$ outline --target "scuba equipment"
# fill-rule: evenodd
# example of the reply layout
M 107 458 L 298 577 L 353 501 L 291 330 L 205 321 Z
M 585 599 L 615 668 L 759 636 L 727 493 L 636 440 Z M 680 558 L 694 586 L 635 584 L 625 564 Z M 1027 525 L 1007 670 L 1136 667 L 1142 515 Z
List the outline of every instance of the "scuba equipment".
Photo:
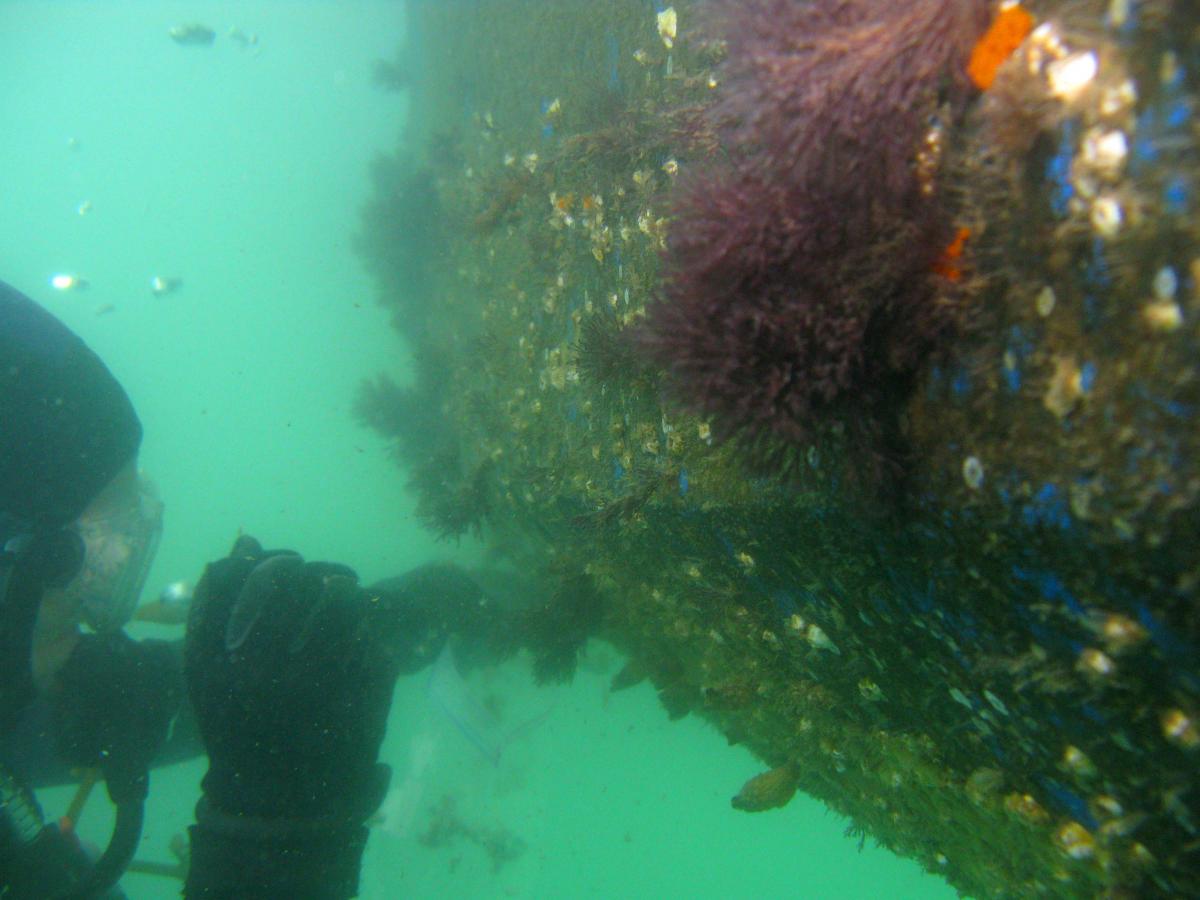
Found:
M 136 501 L 101 515 L 91 516 L 85 512 L 74 526 L 85 551 L 78 575 L 67 587 L 66 598 L 77 605 L 85 623 L 96 633 L 114 632 L 124 626 L 132 616 L 156 553 L 161 534 L 163 505 L 149 482 L 139 477 Z
M 64 587 L 78 571 L 83 561 L 83 545 L 78 535 L 66 528 L 36 532 L 24 521 L 11 515 L 0 513 L 0 732 L 6 732 L 34 693 L 31 663 L 33 634 L 43 593 L 47 588 Z
M 93 865 L 71 830 L 55 824 L 44 825 L 41 810 L 33 796 L 0 767 L 0 896 L 17 900 L 89 900 L 108 895 L 135 851 L 141 832 L 143 808 L 141 803 L 118 805 L 113 837 L 108 847 Z
M 58 720 L 66 754 L 88 763 L 103 762 L 110 795 L 116 805 L 116 822 L 107 848 L 94 864 L 90 864 L 72 836 L 53 824 L 44 826 L 36 801 L 7 772 L 0 770 L 0 891 L 10 890 L 15 897 L 95 897 L 115 885 L 136 850 L 143 822 L 149 759 L 163 738 L 180 693 L 178 686 L 156 691 L 161 701 L 136 696 L 128 687 L 167 665 L 156 648 L 142 648 L 120 633 L 107 638 L 96 635 L 83 637 L 60 676 Z M 74 525 L 35 532 L 11 515 L 0 518 L 5 531 L 0 542 L 0 726 L 7 730 L 35 694 L 31 666 L 33 635 L 44 592 L 55 587 L 69 593 L 82 581 L 92 592 L 78 594 L 85 612 L 90 599 L 93 621 L 101 621 L 97 611 L 113 610 L 108 625 L 118 628 L 131 611 L 152 558 L 162 520 L 160 503 L 146 514 L 111 516 L 91 522 L 86 530 Z M 120 603 L 102 604 L 102 588 Z M 132 716 L 144 727 L 126 727 Z M 116 729 L 126 740 L 113 740 Z M 96 692 L 107 690 L 104 703 Z M 109 729 L 96 724 L 99 717 Z
M 116 820 L 107 848 L 93 864 L 76 846 L 70 828 L 54 824 L 43 825 L 41 813 L 29 792 L 8 775 L 0 772 L 0 896 L 39 898 L 95 897 L 114 885 L 132 859 L 140 837 L 148 786 L 148 766 L 164 739 L 181 697 L 181 682 L 175 648 L 163 641 L 135 642 L 121 632 L 83 636 L 47 692 L 52 709 L 50 732 L 55 738 L 57 755 L 69 764 L 102 769 L 109 797 L 116 808 Z

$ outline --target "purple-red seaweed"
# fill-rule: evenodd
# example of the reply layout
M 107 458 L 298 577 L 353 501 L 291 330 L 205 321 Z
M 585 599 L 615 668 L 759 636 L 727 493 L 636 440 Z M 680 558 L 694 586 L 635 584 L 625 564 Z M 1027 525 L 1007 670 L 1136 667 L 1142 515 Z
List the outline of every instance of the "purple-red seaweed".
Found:
M 922 358 L 958 325 L 953 282 L 937 271 L 956 230 L 936 175 L 955 121 L 974 92 L 964 67 L 989 18 L 986 0 L 916 0 L 887 4 L 866 0 L 713 0 L 708 26 L 728 43 L 721 98 L 708 113 L 724 150 L 722 163 L 689 166 L 679 183 L 666 255 L 664 296 L 650 308 L 640 345 L 664 370 L 682 405 L 711 419 L 718 436 L 738 439 L 758 462 L 776 468 L 796 450 L 832 434 L 863 450 L 874 464 L 895 456 L 897 398 L 903 397 Z

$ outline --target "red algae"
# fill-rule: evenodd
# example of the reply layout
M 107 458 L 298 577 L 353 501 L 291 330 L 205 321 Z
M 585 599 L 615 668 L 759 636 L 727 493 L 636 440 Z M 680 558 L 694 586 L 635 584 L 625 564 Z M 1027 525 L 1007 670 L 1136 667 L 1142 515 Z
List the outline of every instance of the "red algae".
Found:
M 891 454 L 879 442 L 893 429 L 894 401 L 925 354 L 954 329 L 953 304 L 933 302 L 940 287 L 937 270 L 957 237 L 935 176 L 948 130 L 975 92 L 964 67 L 988 22 L 986 2 L 914 0 L 898 3 L 772 0 L 713 3 L 709 26 L 728 46 L 720 99 L 708 114 L 724 148 L 723 163 L 693 167 L 679 182 L 667 250 L 665 294 L 650 308 L 641 346 L 666 371 L 673 391 L 685 408 L 712 418 L 717 434 L 739 440 L 768 469 L 832 427 L 875 459 Z

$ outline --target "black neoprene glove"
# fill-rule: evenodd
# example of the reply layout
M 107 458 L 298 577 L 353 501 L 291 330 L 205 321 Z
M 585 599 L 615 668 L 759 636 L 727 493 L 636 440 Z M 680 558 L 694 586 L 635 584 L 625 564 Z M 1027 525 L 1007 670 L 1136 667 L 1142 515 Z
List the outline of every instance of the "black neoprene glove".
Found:
M 148 640 L 136 643 L 122 632 L 83 636 L 55 680 L 51 695 L 55 737 L 59 756 L 74 766 L 100 768 L 104 773 L 109 795 L 115 804 L 146 799 L 149 765 L 166 738 L 170 722 L 178 710 L 182 692 L 182 680 L 177 653 L 167 642 Z
M 186 897 L 254 897 L 337 898 L 354 896 L 368 818 L 381 802 L 390 773 L 377 762 L 396 677 L 393 622 L 358 584 L 352 569 L 331 563 L 308 563 L 288 551 L 264 552 L 253 538 L 242 537 L 229 557 L 210 565 L 195 590 L 185 646 L 185 670 L 188 689 L 210 761 L 192 835 L 192 865 Z

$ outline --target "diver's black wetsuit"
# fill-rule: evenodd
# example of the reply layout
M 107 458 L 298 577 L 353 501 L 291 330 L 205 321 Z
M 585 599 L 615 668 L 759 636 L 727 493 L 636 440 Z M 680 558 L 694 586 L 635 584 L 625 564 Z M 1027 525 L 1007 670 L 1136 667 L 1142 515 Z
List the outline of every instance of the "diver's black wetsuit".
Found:
M 85 561 L 81 537 L 69 527 L 93 498 L 134 458 L 141 439 L 141 426 L 126 395 L 95 354 L 55 318 L 11 287 L 0 281 L 0 735 L 10 735 L 36 695 L 31 668 L 32 635 L 44 590 L 69 583 Z M 76 843 L 55 829 L 41 827 L 40 815 L 26 787 L 10 773 L 0 769 L 0 896 L 50 897 L 73 872 L 90 870 L 97 879 L 80 884 L 95 896 L 118 875 L 123 856 L 132 851 L 140 825 L 142 779 L 135 766 L 119 771 L 113 766 L 109 792 L 119 801 L 120 839 L 97 867 L 90 867 Z M 79 653 L 85 662 L 94 642 Z
M 293 552 L 264 550 L 253 538 L 239 538 L 229 557 L 209 565 L 195 592 L 181 664 L 178 648 L 156 641 L 133 642 L 121 632 L 84 636 L 41 698 L 34 689 L 31 665 L 33 628 L 44 591 L 69 582 L 82 566 L 83 552 L 72 524 L 94 496 L 136 456 L 142 429 L 124 392 L 93 353 L 62 324 L 18 292 L 0 281 L 0 747 L 0 859 L 0 898 L 101 897 L 116 880 L 136 848 L 150 762 L 161 747 L 186 691 L 209 763 L 192 837 L 186 897 L 338 900 L 355 895 L 367 821 L 382 799 L 390 773 L 376 761 L 396 676 L 434 660 L 451 631 L 490 635 L 495 612 L 472 582 L 452 568 L 426 567 L 367 592 L 346 566 L 306 562 Z M 27 787 L 10 769 L 22 768 L 30 779 L 52 778 L 53 766 L 29 757 L 51 749 L 62 764 L 100 767 L 118 811 L 113 841 L 94 866 L 56 825 L 44 826 Z

